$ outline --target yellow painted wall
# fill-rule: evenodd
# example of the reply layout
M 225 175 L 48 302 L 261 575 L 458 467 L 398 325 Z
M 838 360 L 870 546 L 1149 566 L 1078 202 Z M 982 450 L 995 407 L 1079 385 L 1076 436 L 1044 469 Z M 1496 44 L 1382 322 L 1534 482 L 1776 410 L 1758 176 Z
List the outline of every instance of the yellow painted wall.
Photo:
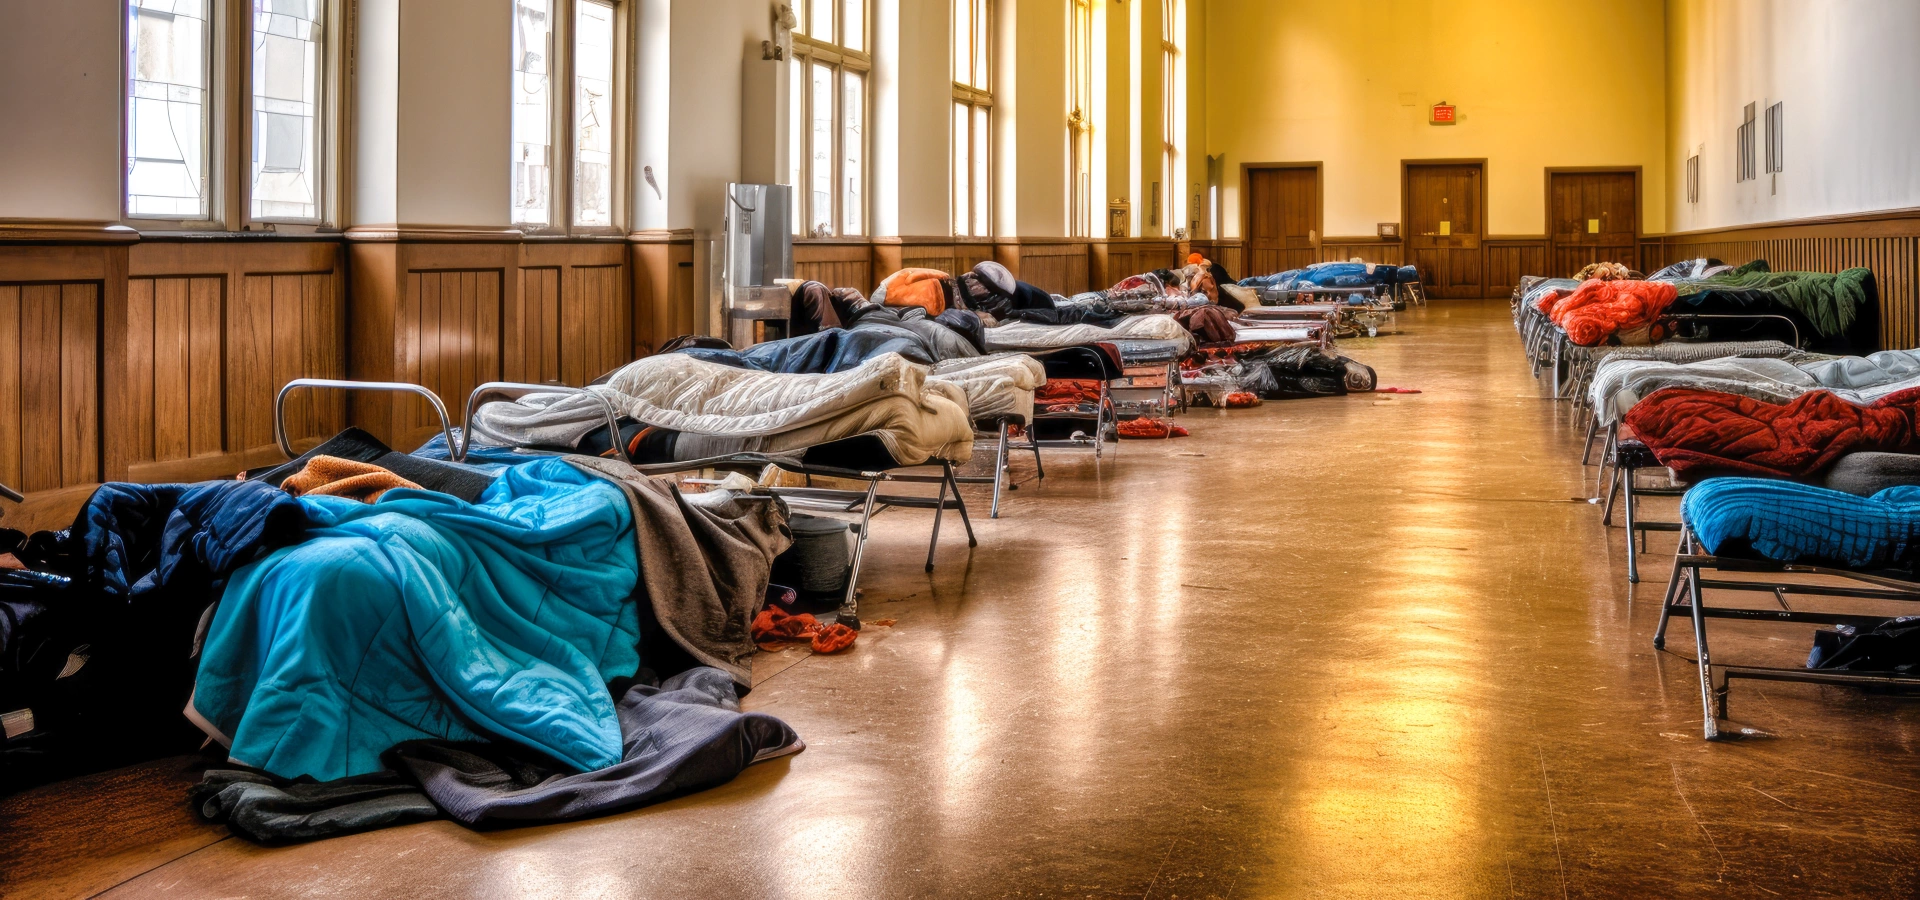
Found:
M 1643 166 L 1642 224 L 1648 234 L 1665 231 L 1665 20 L 1663 0 L 1205 0 L 1206 48 L 1203 84 L 1207 146 L 1201 153 L 1225 154 L 1222 200 L 1226 235 L 1242 234 L 1239 166 L 1247 162 L 1323 162 L 1325 232 L 1337 236 L 1372 235 L 1377 223 L 1399 221 L 1401 159 L 1487 158 L 1489 234 L 1540 235 L 1545 229 L 1544 168 L 1552 166 Z M 1458 125 L 1428 125 L 1428 107 L 1443 99 L 1460 107 Z

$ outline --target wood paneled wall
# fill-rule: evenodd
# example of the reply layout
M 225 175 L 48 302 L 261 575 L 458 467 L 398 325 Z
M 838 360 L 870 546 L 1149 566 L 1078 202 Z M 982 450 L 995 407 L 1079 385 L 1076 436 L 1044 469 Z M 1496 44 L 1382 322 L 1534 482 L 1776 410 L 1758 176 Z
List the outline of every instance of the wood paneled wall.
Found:
M 1546 237 L 1490 237 L 1483 242 L 1485 283 L 1488 297 L 1503 297 L 1509 295 L 1523 276 L 1548 273 L 1549 251 Z
M 634 325 L 631 358 L 649 354 L 674 337 L 695 332 L 701 325 L 700 310 L 703 302 L 694 296 L 696 288 L 694 242 L 690 233 L 661 232 L 639 236 L 629 245 Z
M 125 440 L 128 478 L 138 481 L 193 480 L 223 476 L 281 459 L 272 428 L 274 395 L 288 380 L 301 377 L 342 377 L 346 374 L 344 285 L 340 248 L 336 242 L 252 242 L 142 243 L 131 248 L 124 341 L 126 417 L 115 423 L 115 440 Z M 290 396 L 286 412 L 289 437 L 304 444 L 327 438 L 345 426 L 345 407 L 338 396 Z
M 582 385 L 634 358 L 635 330 L 627 245 L 618 242 L 468 241 L 395 242 L 349 242 L 353 267 L 351 368 L 356 378 L 414 383 L 436 392 L 457 421 L 470 392 L 489 380 Z M 439 418 L 422 398 L 358 393 L 351 398 L 353 421 L 396 446 L 412 446 L 440 432 Z
M 92 484 L 102 479 L 100 380 L 101 284 L 89 282 L 0 284 L 0 481 L 24 492 L 39 492 Z
M 1641 241 L 1641 270 L 1651 271 L 1680 260 L 1711 256 L 1735 265 L 1764 258 L 1774 270 L 1833 272 L 1856 266 L 1872 269 L 1879 297 L 1882 347 L 1903 349 L 1920 346 L 1920 209 L 1668 235 Z
M 810 242 L 796 243 L 794 250 L 795 278 L 817 281 L 830 287 L 854 288 L 867 295 L 872 292 L 875 282 L 872 245 L 866 242 L 839 241 L 835 242 Z

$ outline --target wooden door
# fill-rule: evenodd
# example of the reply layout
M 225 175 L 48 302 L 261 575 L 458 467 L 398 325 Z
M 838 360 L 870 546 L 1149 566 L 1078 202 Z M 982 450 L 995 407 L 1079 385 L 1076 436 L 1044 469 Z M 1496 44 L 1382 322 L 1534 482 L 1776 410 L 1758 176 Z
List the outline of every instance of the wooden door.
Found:
M 1478 298 L 1486 295 L 1481 245 L 1484 237 L 1484 164 L 1478 163 L 1408 164 L 1405 171 L 1405 231 L 1413 263 L 1418 267 L 1427 295 L 1438 298 Z
M 1548 219 L 1552 258 L 1552 275 L 1570 276 L 1592 262 L 1619 262 L 1637 270 L 1638 195 L 1634 171 L 1614 172 L 1550 172 L 1548 182 Z
M 1248 236 L 1245 275 L 1264 275 L 1303 267 L 1315 261 L 1315 244 L 1319 209 L 1317 170 L 1312 167 L 1263 167 L 1248 169 Z

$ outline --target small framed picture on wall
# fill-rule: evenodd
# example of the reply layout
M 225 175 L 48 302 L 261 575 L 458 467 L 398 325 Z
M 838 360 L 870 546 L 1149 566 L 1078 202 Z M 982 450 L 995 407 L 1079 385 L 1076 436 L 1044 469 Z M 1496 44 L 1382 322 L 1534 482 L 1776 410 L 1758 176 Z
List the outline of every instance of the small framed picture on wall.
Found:
M 1378 223 L 1377 227 L 1378 231 L 1378 236 L 1383 239 L 1397 239 L 1399 236 L 1399 223 L 1393 222 L 1391 223 Z
M 1129 204 L 1124 201 L 1113 201 L 1109 208 L 1109 238 L 1123 238 L 1128 237 Z

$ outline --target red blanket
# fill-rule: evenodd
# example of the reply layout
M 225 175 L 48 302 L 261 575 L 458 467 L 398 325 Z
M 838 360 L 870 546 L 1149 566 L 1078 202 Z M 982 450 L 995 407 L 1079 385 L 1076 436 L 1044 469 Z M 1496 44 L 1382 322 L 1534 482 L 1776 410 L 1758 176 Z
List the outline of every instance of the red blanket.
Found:
M 1849 403 L 1824 390 L 1807 393 L 1786 404 L 1774 404 L 1726 393 L 1669 387 L 1652 393 L 1633 407 L 1624 420 L 1662 463 L 1688 481 L 1711 474 L 1733 474 L 1786 479 L 1802 478 L 1825 469 L 1843 455 L 1853 452 L 1909 452 L 1920 446 L 1916 412 L 1920 405 L 1920 387 L 1898 392 L 1864 407 Z
M 1538 308 L 1565 331 L 1572 342 L 1582 346 L 1596 346 L 1618 332 L 1644 328 L 1652 324 L 1678 296 L 1672 283 L 1623 280 L 1605 281 L 1594 279 L 1583 283 L 1571 293 L 1549 292 L 1538 301 Z

